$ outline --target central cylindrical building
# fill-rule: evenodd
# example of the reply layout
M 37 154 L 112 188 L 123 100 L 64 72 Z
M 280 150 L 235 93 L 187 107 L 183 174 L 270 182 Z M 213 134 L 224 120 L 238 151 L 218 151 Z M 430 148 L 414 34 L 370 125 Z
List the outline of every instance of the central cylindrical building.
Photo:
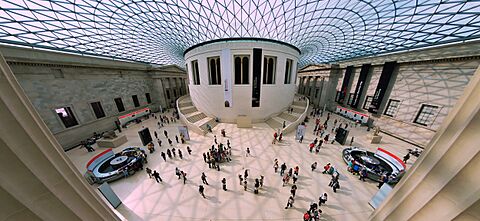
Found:
M 297 64 L 300 53 L 299 49 L 289 44 L 277 41 L 265 39 L 256 39 L 237 38 L 233 39 L 223 39 L 206 42 L 193 46 L 184 52 L 189 81 L 189 89 L 192 102 L 198 110 L 211 117 L 217 117 L 223 122 L 235 123 L 238 116 L 248 117 L 253 122 L 263 122 L 272 116 L 285 110 L 293 102 L 296 86 Z

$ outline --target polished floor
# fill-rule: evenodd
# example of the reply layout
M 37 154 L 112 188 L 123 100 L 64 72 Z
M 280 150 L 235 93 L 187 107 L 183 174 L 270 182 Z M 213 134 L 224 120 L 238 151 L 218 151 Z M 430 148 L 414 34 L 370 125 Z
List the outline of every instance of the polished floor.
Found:
M 212 170 L 204 163 L 202 154 L 213 144 L 213 134 L 201 135 L 190 132 L 191 140 L 184 145 L 178 144 L 173 140 L 175 148 L 183 150 L 184 159 L 177 158 L 164 162 L 160 155 L 161 151 L 171 148 L 163 134 L 165 128 L 171 137 L 178 133 L 179 122 L 166 126 L 158 131 L 155 119 L 151 118 L 139 124 L 133 126 L 122 132 L 128 137 L 128 142 L 114 150 L 118 151 L 128 146 L 140 146 L 141 142 L 137 132 L 142 127 L 148 127 L 152 133 L 155 128 L 163 143 L 161 147 L 155 142 L 157 152 L 148 155 L 148 168 L 159 171 L 164 183 L 157 183 L 142 170 L 129 177 L 111 183 L 112 189 L 124 203 L 116 209 L 128 220 L 288 220 L 301 220 L 311 202 L 317 202 L 320 195 L 325 192 L 328 194 L 328 202 L 322 208 L 321 220 L 367 220 L 373 210 L 368 202 L 377 190 L 376 183 L 370 181 L 364 182 L 346 171 L 346 165 L 341 158 L 341 150 L 345 147 L 338 144 L 324 144 L 318 155 L 308 151 L 308 144 L 315 138 L 312 134 L 314 122 L 312 119 L 307 125 L 307 132 L 302 144 L 294 140 L 294 133 L 286 134 L 283 142 L 275 145 L 271 144 L 273 131 L 267 124 L 255 124 L 252 129 L 237 128 L 235 124 L 220 124 L 213 129 L 219 141 L 225 143 L 228 138 L 232 145 L 233 161 L 221 164 L 221 171 Z M 411 145 L 389 136 L 383 134 L 382 144 L 369 144 L 371 132 L 367 132 L 365 127 L 352 128 L 349 136 L 355 136 L 354 146 L 364 147 L 374 152 L 378 146 L 388 150 L 400 157 L 404 156 Z M 289 167 L 299 166 L 300 170 L 297 184 L 298 188 L 293 208 L 284 209 L 290 194 L 291 180 L 289 185 L 282 187 L 281 177 L 274 173 L 273 162 L 275 158 Z M 90 154 L 84 149 L 76 148 L 66 153 L 82 174 L 85 170 L 87 161 L 100 152 L 101 148 Z M 323 166 L 330 161 L 340 172 L 340 189 L 335 193 L 328 186 L 329 176 L 321 173 Z M 249 169 L 249 187 L 246 192 L 239 184 L 238 174 L 243 174 L 245 169 Z M 265 175 L 264 185 L 258 195 L 253 193 L 253 179 Z M 200 176 L 204 171 L 210 185 L 204 187 L 206 198 L 202 198 L 198 191 L 198 185 L 202 183 Z M 188 180 L 185 185 L 175 175 L 175 166 L 186 172 Z M 252 150 L 252 157 L 245 157 L 245 150 L 248 146 Z M 223 191 L 221 181 L 225 176 L 228 191 Z M 312 173 L 310 166 L 314 162 L 318 162 L 318 169 Z M 220 137 L 220 129 L 226 129 L 227 138 Z M 407 165 L 407 171 L 416 158 L 412 156 Z M 186 148 L 187 144 L 193 151 L 192 155 L 188 155 Z M 335 118 L 343 121 L 341 117 L 332 114 L 331 124 Z M 325 116 L 321 118 L 323 123 Z

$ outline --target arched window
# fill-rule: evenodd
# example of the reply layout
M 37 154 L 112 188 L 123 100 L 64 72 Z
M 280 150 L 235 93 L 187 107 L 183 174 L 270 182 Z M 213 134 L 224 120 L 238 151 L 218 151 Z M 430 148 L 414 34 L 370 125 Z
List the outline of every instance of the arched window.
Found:
M 285 73 L 284 84 L 291 84 L 291 80 L 292 66 L 293 61 L 290 59 L 286 59 Z
M 221 81 L 220 64 L 220 58 L 218 57 L 208 57 L 207 60 L 209 68 L 209 84 L 212 85 L 221 85 Z
M 276 66 L 276 57 L 269 56 L 265 56 L 264 59 L 264 67 L 263 80 L 263 84 L 275 84 Z
M 235 84 L 249 84 L 249 56 L 247 55 L 236 55 L 238 56 L 234 56 L 235 74 Z

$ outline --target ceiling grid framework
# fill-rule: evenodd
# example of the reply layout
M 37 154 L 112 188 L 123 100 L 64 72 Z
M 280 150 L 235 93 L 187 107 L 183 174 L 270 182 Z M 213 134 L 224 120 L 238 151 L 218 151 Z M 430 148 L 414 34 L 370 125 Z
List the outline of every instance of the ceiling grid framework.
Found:
M 0 0 L 0 42 L 4 43 L 76 53 L 114 58 L 161 65 L 172 64 L 184 66 L 183 53 L 189 47 L 207 41 L 226 38 L 263 38 L 276 40 L 292 44 L 301 50 L 299 64 L 300 68 L 310 64 L 332 63 L 353 58 L 439 45 L 480 38 L 480 0 L 289 0 L 256 1 L 252 0 L 169 0 L 18 0 Z

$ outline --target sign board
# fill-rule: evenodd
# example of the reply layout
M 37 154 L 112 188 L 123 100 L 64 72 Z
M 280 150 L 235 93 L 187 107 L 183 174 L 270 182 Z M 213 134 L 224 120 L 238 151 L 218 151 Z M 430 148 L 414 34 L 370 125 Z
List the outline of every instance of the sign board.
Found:
M 296 140 L 300 140 L 301 137 L 305 135 L 306 127 L 305 125 L 298 125 L 296 133 L 296 137 L 295 138 Z
M 107 200 L 112 206 L 112 207 L 116 208 L 122 203 L 120 199 L 118 197 L 113 191 L 110 186 L 107 182 L 105 182 L 99 186 L 98 189 Z

